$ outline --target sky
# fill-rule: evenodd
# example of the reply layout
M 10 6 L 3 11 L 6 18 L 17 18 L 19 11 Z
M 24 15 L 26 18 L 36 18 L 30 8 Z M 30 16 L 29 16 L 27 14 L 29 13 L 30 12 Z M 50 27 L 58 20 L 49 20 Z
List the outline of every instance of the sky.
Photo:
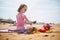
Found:
M 26 10 L 25 14 L 29 20 L 34 21 L 48 23 L 60 23 L 60 0 L 0 0 L 0 18 L 9 19 L 17 20 L 16 19 L 17 11 L 18 7 L 22 4 L 26 4 L 28 7 L 27 12 Z

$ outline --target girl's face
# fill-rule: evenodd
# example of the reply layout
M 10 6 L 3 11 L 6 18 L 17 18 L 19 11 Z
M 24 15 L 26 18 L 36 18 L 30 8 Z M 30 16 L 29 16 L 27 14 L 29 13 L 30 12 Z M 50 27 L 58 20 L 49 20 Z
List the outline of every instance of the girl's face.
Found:
M 27 8 L 25 5 L 21 10 L 20 12 L 22 13 L 26 13 L 24 12 L 28 9 Z

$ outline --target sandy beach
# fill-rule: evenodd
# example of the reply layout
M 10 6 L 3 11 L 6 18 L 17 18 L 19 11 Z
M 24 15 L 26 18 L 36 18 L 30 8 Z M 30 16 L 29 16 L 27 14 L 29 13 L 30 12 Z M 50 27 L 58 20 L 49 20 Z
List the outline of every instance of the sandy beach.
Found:
M 56 32 L 54 33 L 45 33 L 33 34 L 23 34 L 11 33 L 0 33 L 0 40 L 60 40 L 60 32 Z M 9 24 L 5 23 L 7 24 L 0 24 L 0 29 L 16 29 L 16 26 L 11 25 L 13 24 Z M 51 24 L 51 25 L 53 29 L 51 30 L 56 31 L 60 31 L 60 24 Z M 37 29 L 42 28 L 43 24 L 33 24 L 32 26 L 36 27 Z

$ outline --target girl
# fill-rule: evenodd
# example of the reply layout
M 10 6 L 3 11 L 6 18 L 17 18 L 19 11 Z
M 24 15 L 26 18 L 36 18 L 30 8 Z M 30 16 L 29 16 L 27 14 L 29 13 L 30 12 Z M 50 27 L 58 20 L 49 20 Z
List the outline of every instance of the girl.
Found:
M 31 24 L 32 22 L 28 20 L 26 16 L 23 14 L 25 13 L 27 9 L 27 5 L 23 4 L 20 4 L 22 5 L 18 8 L 17 12 L 18 10 L 18 14 L 16 16 L 17 21 L 16 19 L 16 25 L 18 30 L 24 30 L 25 29 L 24 24 L 27 23 Z M 27 22 L 24 22 L 25 21 Z

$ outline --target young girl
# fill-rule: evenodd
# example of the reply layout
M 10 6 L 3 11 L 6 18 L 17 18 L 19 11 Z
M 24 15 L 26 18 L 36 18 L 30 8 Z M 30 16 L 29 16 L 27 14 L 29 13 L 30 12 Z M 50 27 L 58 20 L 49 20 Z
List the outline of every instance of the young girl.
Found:
M 18 11 L 18 14 L 16 16 L 16 26 L 18 30 L 24 30 L 25 29 L 24 24 L 27 23 L 31 24 L 32 22 L 28 20 L 26 16 L 23 14 L 25 13 L 27 9 L 27 5 L 23 4 L 21 4 L 17 11 Z M 25 21 L 27 22 L 24 22 Z

